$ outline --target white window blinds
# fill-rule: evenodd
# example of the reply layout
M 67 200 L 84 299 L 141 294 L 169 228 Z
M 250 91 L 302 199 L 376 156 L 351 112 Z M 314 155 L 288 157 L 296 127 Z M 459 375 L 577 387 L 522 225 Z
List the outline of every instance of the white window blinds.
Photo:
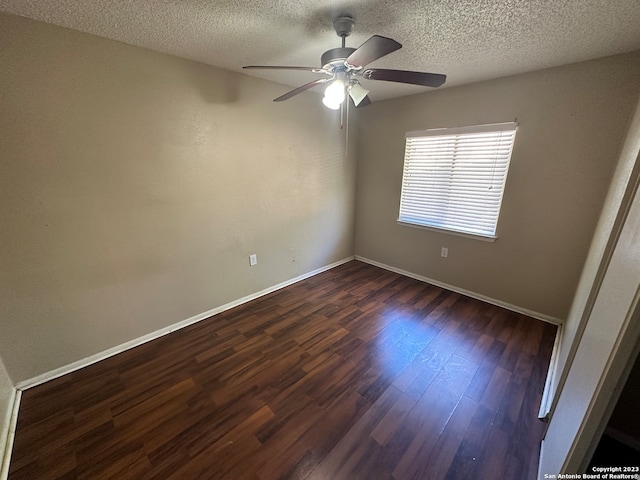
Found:
M 494 238 L 517 124 L 513 123 L 498 124 L 456 128 L 439 129 L 407 133 L 402 189 L 399 216 L 399 222 Z

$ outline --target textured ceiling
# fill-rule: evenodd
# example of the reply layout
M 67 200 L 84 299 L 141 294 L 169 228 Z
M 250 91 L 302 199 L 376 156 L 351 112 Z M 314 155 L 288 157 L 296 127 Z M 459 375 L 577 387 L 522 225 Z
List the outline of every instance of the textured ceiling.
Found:
M 373 34 L 390 37 L 403 44 L 403 48 L 371 64 L 376 67 L 413 70 L 448 74 L 447 86 L 457 85 L 601 57 L 640 49 L 640 0 L 353 0 L 349 2 L 311 0 L 0 0 L 0 10 L 236 71 L 250 64 L 320 66 L 320 55 L 326 50 L 340 46 L 340 41 L 332 27 L 331 19 L 339 14 L 349 13 L 357 19 L 354 32 L 347 40 L 347 46 L 357 47 Z M 429 88 L 383 82 L 363 81 L 373 101 L 422 92 Z M 285 72 L 245 71 L 245 73 L 296 87 L 317 77 L 307 72 Z

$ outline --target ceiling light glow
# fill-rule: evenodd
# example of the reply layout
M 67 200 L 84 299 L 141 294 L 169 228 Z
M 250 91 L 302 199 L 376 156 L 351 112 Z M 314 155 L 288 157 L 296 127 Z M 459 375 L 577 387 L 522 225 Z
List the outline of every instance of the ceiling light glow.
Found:
M 324 105 L 332 109 L 338 109 L 345 99 L 345 85 L 343 81 L 339 79 L 335 79 L 325 90 L 325 95 L 323 99 Z

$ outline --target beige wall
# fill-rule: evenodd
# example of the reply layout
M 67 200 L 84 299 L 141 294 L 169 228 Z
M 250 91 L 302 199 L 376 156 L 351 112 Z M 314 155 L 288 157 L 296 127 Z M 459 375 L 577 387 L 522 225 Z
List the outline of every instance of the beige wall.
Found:
M 8 373 L 16 383 L 89 356 L 352 255 L 355 165 L 334 115 L 310 92 L 285 103 L 272 102 L 286 87 L 108 40 L 12 16 L 0 15 L 2 36 L 0 88 L 0 271 L 0 346 Z M 249 268 L 248 255 L 256 252 L 259 264 Z
M 637 95 L 635 110 L 629 125 L 612 180 L 595 231 L 570 310 L 564 325 L 558 348 L 557 371 L 551 387 L 552 401 L 550 409 L 552 412 L 558 399 L 557 393 L 565 381 L 586 326 L 605 272 L 610 260 L 617 239 L 624 222 L 640 173 L 640 95 Z
M 632 196 L 624 222 L 589 315 L 575 355 L 570 364 L 566 380 L 557 393 L 558 399 L 547 428 L 541 449 L 539 479 L 543 479 L 545 474 L 577 474 L 585 471 L 597 441 L 611 412 L 612 404 L 623 377 L 627 373 L 640 340 L 640 251 L 637 246 L 640 235 L 640 191 L 636 190 Z
M 640 88 L 640 52 L 593 61 L 377 103 L 359 117 L 358 178 L 356 217 L 356 254 L 398 268 L 522 308 L 560 319 L 566 318 L 621 146 Z M 498 228 L 498 241 L 491 243 L 396 225 L 401 185 L 405 132 L 433 128 L 504 122 L 516 119 L 519 125 Z M 449 258 L 441 258 L 439 249 L 449 247 Z

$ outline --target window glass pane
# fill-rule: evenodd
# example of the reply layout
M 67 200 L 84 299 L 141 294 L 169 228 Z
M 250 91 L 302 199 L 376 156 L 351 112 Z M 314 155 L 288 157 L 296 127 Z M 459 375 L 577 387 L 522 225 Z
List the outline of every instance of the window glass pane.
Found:
M 495 236 L 499 212 L 516 130 L 516 123 L 503 124 L 412 132 L 407 133 L 399 221 L 419 225 L 490 237 Z

